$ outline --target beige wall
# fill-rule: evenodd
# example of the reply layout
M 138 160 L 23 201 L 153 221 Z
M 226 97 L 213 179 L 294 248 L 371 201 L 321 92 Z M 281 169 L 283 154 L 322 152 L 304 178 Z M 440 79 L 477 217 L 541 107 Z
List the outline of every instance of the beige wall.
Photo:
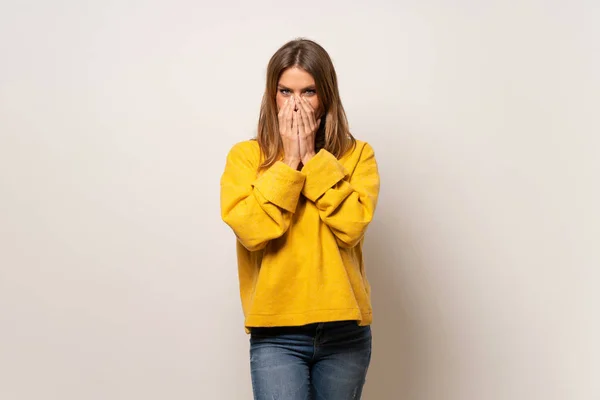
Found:
M 251 399 L 247 349 L 238 297 L 233 235 L 219 219 L 218 182 L 228 147 L 253 135 L 268 57 L 285 41 L 301 34 L 319 40 L 330 52 L 338 69 L 342 94 L 354 134 L 375 146 L 381 169 L 382 189 L 377 218 L 369 231 L 365 254 L 375 295 L 374 356 L 365 395 L 366 400 L 590 400 L 600 398 L 599 295 L 600 238 L 599 131 L 600 10 L 597 1 L 423 1 L 319 2 L 217 2 L 211 5 L 193 1 L 1 2 L 0 20 L 0 398 L 8 400 Z

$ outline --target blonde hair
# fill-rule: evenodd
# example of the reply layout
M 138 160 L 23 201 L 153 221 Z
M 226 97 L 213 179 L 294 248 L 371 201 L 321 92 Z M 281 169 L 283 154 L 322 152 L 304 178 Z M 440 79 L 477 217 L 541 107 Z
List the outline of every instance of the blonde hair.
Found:
M 257 140 L 261 150 L 262 162 L 259 169 L 264 169 L 271 166 L 283 156 L 283 144 L 279 133 L 278 112 L 276 100 L 278 82 L 282 73 L 287 69 L 293 67 L 298 67 L 311 74 L 315 81 L 317 94 L 324 113 L 320 129 L 324 131 L 324 139 L 323 148 L 339 158 L 354 146 L 355 138 L 350 134 L 347 118 L 340 99 L 337 81 L 337 76 L 332 61 L 325 49 L 315 42 L 310 40 L 301 38 L 290 41 L 279 48 L 269 61 L 266 76 L 266 86 L 261 105 L 258 126 Z

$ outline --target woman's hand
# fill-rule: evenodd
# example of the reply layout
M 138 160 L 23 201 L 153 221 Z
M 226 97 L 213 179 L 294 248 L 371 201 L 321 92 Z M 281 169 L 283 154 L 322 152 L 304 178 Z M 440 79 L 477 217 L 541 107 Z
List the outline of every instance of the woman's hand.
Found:
M 298 118 L 298 135 L 299 139 L 300 155 L 303 166 L 313 157 L 315 156 L 315 135 L 320 125 L 321 119 L 317 120 L 315 118 L 315 113 L 309 102 L 301 96 L 298 102 L 298 111 L 294 114 L 299 114 Z
M 298 132 L 297 118 L 294 111 L 295 105 L 295 101 L 293 97 L 290 96 L 278 113 L 279 127 L 280 135 L 282 140 L 284 151 L 284 157 L 283 162 L 292 168 L 297 169 L 301 160 Z

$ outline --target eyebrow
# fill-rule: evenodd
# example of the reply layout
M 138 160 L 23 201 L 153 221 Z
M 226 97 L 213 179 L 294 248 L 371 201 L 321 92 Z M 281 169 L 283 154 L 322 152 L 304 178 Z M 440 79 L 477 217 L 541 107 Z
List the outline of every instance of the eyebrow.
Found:
M 316 85 L 311 85 L 306 87 L 300 90 L 303 90 L 301 91 L 308 90 L 314 90 L 316 89 Z M 291 89 L 283 85 L 279 84 L 278 83 L 278 88 L 283 89 L 291 90 Z

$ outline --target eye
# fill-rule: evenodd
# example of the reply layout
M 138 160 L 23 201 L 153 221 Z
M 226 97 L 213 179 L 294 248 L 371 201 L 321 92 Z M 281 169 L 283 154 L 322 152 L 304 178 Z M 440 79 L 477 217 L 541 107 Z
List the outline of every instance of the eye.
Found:
M 289 89 L 279 89 L 279 91 L 282 95 L 286 96 L 290 94 L 291 93 Z
M 316 90 L 312 89 L 308 89 L 305 91 L 305 95 L 307 96 L 311 96 L 316 95 Z

